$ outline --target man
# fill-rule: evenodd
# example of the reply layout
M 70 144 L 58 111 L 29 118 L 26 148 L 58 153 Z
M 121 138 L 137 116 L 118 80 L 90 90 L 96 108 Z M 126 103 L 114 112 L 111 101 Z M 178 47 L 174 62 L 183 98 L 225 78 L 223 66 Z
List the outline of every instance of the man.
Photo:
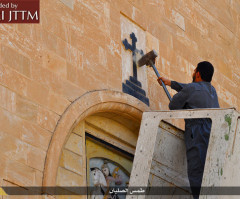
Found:
M 206 61 L 198 63 L 198 64 L 192 76 L 193 82 L 189 84 L 184 84 L 161 77 L 157 81 L 162 85 L 160 79 L 167 85 L 179 93 L 175 94 L 169 104 L 169 108 L 172 110 L 181 109 L 211 108 L 219 108 L 218 97 L 215 88 L 211 84 L 212 77 L 214 72 L 214 68 L 211 63 Z M 191 188 L 193 194 L 195 199 L 199 198 L 199 196 L 204 168 L 205 161 L 209 138 L 211 130 L 211 119 L 207 118 L 197 119 L 185 119 L 185 133 L 184 133 L 186 149 L 187 161 L 188 172 L 188 176 Z

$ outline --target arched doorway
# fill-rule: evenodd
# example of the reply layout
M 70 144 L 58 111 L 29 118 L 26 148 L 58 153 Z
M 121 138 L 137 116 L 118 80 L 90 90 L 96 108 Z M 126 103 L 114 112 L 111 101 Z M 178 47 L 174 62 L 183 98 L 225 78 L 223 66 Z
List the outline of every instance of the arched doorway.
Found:
M 43 186 L 56 186 L 60 181 L 61 177 L 68 176 L 76 177 L 76 181 L 83 186 L 87 185 L 86 150 L 86 132 L 91 135 L 104 141 L 121 150 L 133 155 L 137 140 L 139 127 L 140 127 L 141 117 L 143 112 L 149 110 L 149 107 L 132 96 L 120 92 L 107 90 L 88 92 L 73 102 L 67 109 L 62 116 L 56 128 L 50 144 L 45 164 Z M 67 163 L 71 162 L 76 167 L 71 168 Z M 74 175 L 69 174 L 69 170 L 73 170 Z M 70 186 L 74 186 L 74 183 L 66 185 Z

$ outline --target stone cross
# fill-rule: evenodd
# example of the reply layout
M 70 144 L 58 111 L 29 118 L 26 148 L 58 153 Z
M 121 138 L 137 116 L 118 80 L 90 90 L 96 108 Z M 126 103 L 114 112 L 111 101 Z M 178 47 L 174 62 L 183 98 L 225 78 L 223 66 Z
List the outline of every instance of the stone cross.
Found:
M 124 45 L 126 50 L 130 50 L 132 51 L 133 63 L 133 76 L 137 81 L 137 67 L 136 60 L 137 62 L 136 57 L 139 52 L 142 56 L 144 55 L 143 50 L 138 50 L 136 47 L 137 38 L 136 37 L 134 33 L 133 32 L 130 35 L 131 40 L 132 38 L 132 45 L 128 43 L 127 39 L 123 40 L 122 42 Z
M 133 65 L 133 76 L 130 76 L 128 81 L 127 79 L 125 83 L 122 83 L 122 88 L 123 92 L 131 95 L 135 97 L 143 102 L 149 106 L 149 100 L 147 96 L 146 97 L 146 93 L 142 87 L 142 85 L 140 81 L 138 81 L 137 76 L 137 58 L 139 55 L 142 56 L 144 55 L 143 50 L 138 50 L 136 47 L 137 38 L 136 37 L 134 33 L 132 32 L 130 35 L 131 41 L 132 39 L 132 44 L 129 44 L 126 38 L 122 42 L 125 47 L 126 50 L 130 50 L 132 51 Z

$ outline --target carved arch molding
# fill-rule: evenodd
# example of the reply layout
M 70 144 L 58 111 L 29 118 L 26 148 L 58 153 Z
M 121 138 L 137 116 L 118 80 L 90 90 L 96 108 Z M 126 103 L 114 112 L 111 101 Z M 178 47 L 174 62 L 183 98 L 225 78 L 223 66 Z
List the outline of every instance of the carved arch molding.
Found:
M 44 172 L 43 177 L 43 186 L 56 186 L 57 171 L 63 147 L 65 145 L 66 141 L 73 130 L 80 122 L 89 116 L 93 115 L 97 113 L 103 113 L 105 112 L 118 114 L 125 118 L 140 122 L 141 121 L 142 113 L 151 109 L 142 102 L 131 96 L 127 94 L 118 91 L 108 90 L 100 90 L 88 92 L 81 96 L 69 105 L 69 106 L 65 111 L 58 122 L 51 140 L 47 154 L 45 162 Z

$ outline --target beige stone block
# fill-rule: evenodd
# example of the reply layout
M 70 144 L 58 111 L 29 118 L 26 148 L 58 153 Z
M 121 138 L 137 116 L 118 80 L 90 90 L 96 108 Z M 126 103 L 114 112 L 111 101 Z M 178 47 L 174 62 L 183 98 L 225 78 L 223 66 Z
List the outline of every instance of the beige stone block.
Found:
M 86 123 L 93 125 L 99 129 L 100 129 L 109 134 L 110 134 L 115 137 L 134 146 L 136 145 L 137 138 L 137 134 L 134 132 L 133 132 L 127 128 L 123 125 L 113 120 L 107 118 L 96 116 L 91 116 L 86 119 Z
M 91 81 L 86 80 L 89 78 L 90 74 L 87 72 L 89 71 L 83 70 L 69 63 L 67 65 L 67 76 L 68 80 L 77 85 L 82 87 L 87 88 L 88 88 L 90 84 L 91 86 Z
M 90 72 L 86 70 L 82 70 L 76 67 L 69 63 L 68 62 L 67 68 L 68 66 L 68 80 L 70 81 L 76 85 L 83 88 L 87 90 L 92 90 L 96 89 L 97 86 L 101 85 L 101 83 L 99 79 L 98 78 L 99 75 L 98 72 L 95 71 L 96 76 L 93 76 Z M 106 78 L 105 79 L 106 81 Z
M 109 2 L 104 2 L 104 6 L 103 13 L 102 12 L 100 16 L 100 20 L 99 29 L 102 30 L 105 34 L 106 36 L 110 36 L 110 7 Z
M 158 54 L 159 52 L 159 42 L 157 38 L 152 35 L 148 32 L 146 32 L 146 44 L 147 48 L 152 49 L 154 49 Z
M 228 64 L 225 63 L 225 60 L 221 59 L 221 57 L 219 57 L 216 62 L 217 68 L 219 71 L 220 72 L 224 74 L 225 77 L 226 75 L 226 77 L 231 79 L 232 77 L 232 71 L 229 67 Z
M 118 0 L 114 3 L 116 3 L 115 6 L 115 8 L 118 8 L 124 15 L 133 20 L 135 19 L 132 19 L 133 15 L 133 5 L 128 1 L 124 1 L 124 3 L 121 3 L 123 2 Z
M 181 70 L 180 68 L 176 66 L 172 66 L 170 69 L 171 78 L 176 81 L 186 83 L 188 82 L 187 75 L 185 72 L 181 71 Z M 190 83 L 190 78 L 189 81 Z
M 193 50 L 198 51 L 199 47 L 199 46 L 196 41 L 195 41 L 190 38 L 189 37 L 186 33 L 181 30 L 178 29 L 176 34 L 176 38 L 188 48 Z
M 9 159 L 16 160 L 20 162 L 25 163 L 27 162 L 27 156 L 28 144 L 27 144 L 19 139 L 16 138 L 6 133 L 2 132 L 0 132 L 0 146 L 1 154 L 2 154 Z
M 114 6 L 112 2 L 110 5 L 110 19 L 112 23 L 116 24 L 120 24 L 120 12 L 119 8 Z
M 84 35 L 84 26 L 83 19 L 81 19 L 80 23 L 75 27 L 76 26 L 71 26 L 69 27 L 69 31 L 68 36 L 69 34 L 69 38 L 68 49 L 71 46 L 79 50 L 82 50 L 83 49 L 82 44 L 86 43 L 84 41 L 83 33 Z
M 71 171 L 80 175 L 82 175 L 83 171 L 83 157 L 76 154 L 72 152 L 65 149 L 64 149 L 62 153 L 61 158 L 59 165 L 60 166 L 67 169 L 67 170 Z
M 99 64 L 99 45 L 97 44 L 93 41 L 87 38 L 80 42 L 82 43 L 80 44 L 83 49 L 83 69 L 90 68 L 94 71 L 98 66 Z
M 99 47 L 99 62 L 103 67 L 106 66 L 107 62 L 107 59 L 105 50 L 101 47 Z
M 24 37 L 21 33 L 16 31 L 16 29 L 17 25 L 15 25 L 13 26 L 14 30 L 10 28 L 5 27 L 4 30 L 4 31 L 8 31 L 7 32 L 8 37 L 6 39 L 4 43 L 7 43 L 15 49 L 17 50 L 17 52 L 29 58 L 30 59 L 38 59 L 39 51 L 37 47 L 36 48 L 37 43 L 35 41 L 31 40 L 27 37 Z
M 19 31 L 23 34 L 25 34 L 23 35 L 29 38 L 31 38 L 32 26 L 32 24 L 18 24 L 17 27 L 17 31 Z
M 66 79 L 67 73 L 67 71 L 66 60 L 62 58 L 54 53 L 52 53 L 48 51 L 47 50 L 44 54 L 43 59 L 43 66 L 47 68 L 57 75 L 65 79 Z
M 82 186 L 83 182 L 82 184 L 83 179 L 82 176 L 70 171 L 65 169 L 61 167 L 59 167 L 58 170 L 57 185 L 62 186 Z
M 37 169 L 41 171 L 45 170 L 44 169 L 44 165 L 46 156 L 46 152 L 39 148 L 29 145 L 27 150 L 24 152 L 27 153 L 27 165 L 28 165 L 32 168 Z
M 0 108 L 0 121 L 1 131 L 17 138 L 20 138 L 21 136 L 21 122 L 23 120 L 12 113 L 9 112 L 4 109 Z
M 74 66 L 78 69 L 83 69 L 83 52 L 81 51 L 77 48 L 73 46 L 68 44 L 66 48 L 66 56 L 67 56 L 66 58 L 67 62 L 68 62 Z
M 36 170 L 35 175 L 35 182 L 36 186 L 42 186 L 43 184 L 42 185 L 43 179 L 43 172 L 41 171 Z
M 106 75 L 107 77 L 107 82 L 108 88 L 121 91 L 122 89 L 122 74 L 121 63 L 121 59 L 117 57 L 115 57 L 108 53 L 108 59 L 107 57 L 108 62 L 108 66 Z
M 138 3 L 134 5 L 133 12 L 133 17 L 135 22 L 145 30 L 153 30 L 150 27 L 150 23 L 154 23 L 156 24 L 160 22 L 161 24 L 161 21 L 157 21 L 161 19 L 161 12 L 164 13 L 164 11 L 160 10 L 159 6 L 158 8 L 158 12 L 153 14 L 151 10 L 152 15 L 150 16 L 143 14 L 143 12 L 144 10 L 146 14 L 147 13 L 146 6 L 150 4 L 145 4 L 143 9 L 137 9 L 137 8 L 139 4 Z M 153 9 L 157 9 L 154 7 L 150 8 Z M 157 18 L 158 20 L 155 19 Z
M 35 184 L 35 170 L 32 168 L 24 164 L 20 163 L 16 161 L 10 160 L 8 160 L 7 163 L 7 175 L 6 179 L 11 182 L 20 186 L 34 186 Z
M 59 115 L 53 112 L 41 107 L 39 107 L 39 109 L 37 117 L 37 122 L 41 127 L 50 131 L 53 132 L 60 117 Z
M 159 41 L 159 55 L 162 59 L 163 58 L 169 62 L 174 65 L 176 64 L 176 57 L 177 55 L 174 50 L 172 46 L 173 44 L 172 42 L 170 46 L 165 44 L 163 41 Z M 161 61 L 159 64 L 160 66 Z
M 78 97 L 82 95 L 83 93 L 83 88 L 79 87 L 78 87 L 70 82 L 61 78 L 55 74 L 51 71 L 46 68 L 40 66 L 38 67 L 33 68 L 33 79 L 36 81 L 42 82 L 45 85 L 49 87 L 50 91 L 54 92 L 54 93 L 59 95 L 68 100 L 73 101 Z
M 78 81 L 77 74 L 77 70 L 78 72 L 77 68 L 72 65 L 73 64 L 67 63 L 67 79 L 72 82 L 72 83 L 77 84 L 77 79 Z
M 101 46 L 104 46 L 106 41 L 106 34 L 98 27 L 100 26 L 95 26 L 88 22 L 89 21 L 84 20 L 84 32 L 83 37 L 89 38 L 90 40 L 95 41 L 93 42 Z
M 57 54 L 63 58 L 66 59 L 67 57 L 67 46 L 68 46 L 67 42 L 60 38 L 57 38 Z
M 67 81 L 59 83 L 61 87 L 54 87 L 55 90 L 59 92 L 58 93 L 66 99 L 72 102 L 73 101 L 80 97 L 81 96 L 87 91 L 86 88 L 83 87 L 79 87 Z
M 233 32 L 235 32 L 236 28 L 237 17 L 237 13 L 232 8 L 231 11 L 225 8 L 230 6 L 228 4 L 227 6 L 227 1 L 223 0 L 220 0 L 217 2 L 213 0 L 208 1 L 204 0 L 198 0 L 198 3 L 213 16 L 221 23 L 226 27 Z
M 171 74 L 170 72 L 171 66 L 172 63 L 166 59 L 162 57 L 159 59 L 158 65 L 156 67 L 158 70 L 161 76 L 169 77 Z
M 214 74 L 212 82 L 212 84 L 215 88 L 219 85 L 227 89 L 228 91 L 229 92 L 236 96 L 239 94 L 239 90 L 237 89 L 239 89 L 238 84 L 237 84 L 233 81 L 225 76 L 224 74 L 217 71 L 215 71 Z M 238 78 L 234 79 L 237 80 L 237 79 Z
M 51 51 L 56 52 L 57 48 L 57 38 L 54 34 L 50 33 L 45 30 L 41 30 L 41 40 L 43 45 L 46 49 Z
M 172 10 L 172 13 L 173 19 L 176 25 L 184 31 L 185 31 L 185 26 L 184 17 L 179 13 L 174 10 Z
M 119 34 L 115 36 L 119 38 L 115 40 L 111 36 L 106 38 L 106 44 L 105 44 L 107 51 L 106 49 L 104 53 L 103 54 L 103 55 L 107 62 L 107 57 L 110 52 L 110 54 L 111 56 L 117 58 L 121 58 L 121 50 L 122 44 L 120 38 L 120 34 Z M 121 30 L 116 30 L 116 32 L 120 31 Z M 115 34 L 117 33 L 112 33 Z M 105 65 L 108 63 L 104 64 Z M 101 60 L 101 57 L 100 58 Z
M 38 104 L 46 106 L 48 105 L 49 92 L 49 88 L 41 83 L 42 82 L 33 81 L 32 82 L 27 84 L 27 97 L 34 102 L 36 102 Z
M 17 93 L 13 92 L 7 88 L 0 85 L 0 101 L 1 107 L 5 108 L 6 109 L 11 112 L 15 112 L 16 110 L 16 94 Z
M 194 71 L 195 67 L 191 65 L 191 67 L 189 67 L 190 65 L 190 63 L 185 59 L 180 56 L 177 56 L 177 67 L 181 72 L 185 73 L 186 77 L 187 75 L 191 76 Z
M 120 41 L 121 39 L 120 40 L 121 36 L 121 29 L 120 22 L 118 23 L 116 23 L 112 21 L 110 23 L 110 39 L 111 39 L 115 41 Z M 118 18 L 119 22 L 120 20 L 120 13 L 117 13 L 118 15 L 119 20 Z
M 16 50 L 11 48 L 7 46 L 2 44 L 1 47 L 2 63 L 5 64 L 6 64 L 22 74 L 28 77 L 30 77 L 30 59 L 25 56 L 16 51 Z
M 36 121 L 37 119 L 38 110 L 38 106 L 25 98 L 22 97 L 18 95 L 16 99 L 16 114 L 25 119 L 31 121 Z
M 107 83 L 107 88 L 110 89 L 118 91 L 122 91 L 122 78 L 120 76 L 114 77 L 116 76 L 110 76 L 112 75 L 108 76 Z
M 202 52 L 203 50 L 206 55 L 209 52 L 209 53 L 213 53 L 209 51 L 207 53 L 207 50 L 209 50 L 205 48 L 206 44 L 205 45 L 203 41 L 203 47 L 199 47 L 200 50 L 198 51 L 194 50 L 196 49 L 191 49 L 182 42 L 184 41 L 179 41 L 176 37 L 172 37 L 173 44 L 173 48 L 175 52 L 175 55 L 179 55 L 183 57 L 183 58 L 187 60 L 191 63 L 196 63 L 196 60 L 202 60 L 203 58 L 198 57 L 201 56 L 205 57 L 205 59 L 209 59 L 208 55 L 204 56 L 203 56 L 201 52 L 200 52 L 202 48 Z M 209 43 L 208 44 L 209 46 Z
M 82 4 L 79 6 L 85 6 L 92 10 L 94 12 L 100 14 L 98 15 L 104 14 L 104 11 L 105 1 L 97 0 L 92 1 L 84 0 L 80 2 Z
M 84 136 L 85 132 L 85 120 L 81 121 L 73 130 L 73 133 L 80 135 L 82 138 Z
M 7 166 L 7 157 L 5 157 L 1 152 L 0 155 L 0 159 L 1 157 L 0 166 L 0 186 L 2 186 L 2 178 L 3 180 L 6 176 Z
M 68 7 L 73 10 L 74 8 L 75 0 L 60 0 L 62 3 Z
M 214 23 L 214 21 L 216 21 L 212 15 L 204 9 L 205 8 L 201 6 L 193 1 L 182 1 L 177 4 L 175 4 L 175 8 L 174 9 L 178 11 L 180 13 L 185 17 L 185 26 L 189 28 L 189 24 L 190 23 L 194 26 L 204 35 L 208 35 L 210 29 L 209 27 L 210 23 Z M 190 27 L 186 33 L 188 33 L 192 27 Z M 189 20 L 189 23 L 187 21 Z
M 238 97 L 237 101 L 238 107 L 237 105 L 237 110 L 239 110 L 240 108 L 240 99 Z
M 48 2 L 44 4 L 45 9 L 41 11 L 43 11 L 42 18 L 43 18 L 42 23 L 45 30 L 49 31 L 55 35 L 55 36 L 59 37 L 65 41 L 69 41 L 70 38 L 68 34 L 69 32 L 69 28 L 73 26 L 75 27 L 79 26 L 79 21 L 80 23 L 81 19 L 80 15 L 81 11 L 79 10 L 74 11 L 70 9 L 66 8 L 66 6 L 60 1 L 56 1 L 58 2 Z M 77 5 L 80 3 L 76 4 Z
M 65 148 L 73 152 L 82 156 L 83 154 L 83 146 L 84 142 L 81 136 L 78 135 L 74 133 L 71 133 L 70 137 L 68 139 L 67 144 L 66 142 Z
M 218 85 L 217 88 L 218 97 L 224 101 L 226 103 L 234 107 L 237 107 L 237 97 L 235 96 L 231 93 L 225 88 Z
M 114 121 L 115 121 L 131 130 L 131 131 L 136 133 L 137 134 L 138 134 L 140 126 L 140 122 L 134 118 L 127 117 L 127 115 L 122 116 L 122 115 L 117 114 L 117 115 L 112 117 L 111 119 Z
M 22 120 L 22 121 L 17 123 L 16 128 L 21 135 L 21 140 L 32 145 L 33 146 L 38 147 L 45 151 L 48 149 L 52 133 L 42 128 L 37 125 L 31 123 L 27 121 Z
M 111 75 L 113 76 L 113 74 L 109 73 L 109 72 L 105 67 L 101 67 L 99 64 L 99 66 L 94 68 L 94 74 L 89 74 L 89 79 L 93 80 L 92 81 L 91 86 L 94 87 L 94 90 L 101 90 L 106 88 L 107 86 L 108 80 L 108 76 Z
M 222 24 L 216 21 L 215 24 L 211 24 L 211 26 L 209 26 L 209 36 L 214 43 L 223 48 L 226 53 L 227 54 L 231 52 L 231 56 L 233 56 L 234 52 L 233 48 L 234 44 L 237 44 L 234 42 L 233 41 L 235 37 L 235 34 L 234 34 Z
M 219 97 L 218 99 L 220 107 L 223 108 L 228 108 L 232 105 L 226 103 L 223 99 Z
M 41 34 L 42 26 L 37 26 L 33 25 L 32 28 L 31 36 L 32 40 L 37 42 L 41 42 Z M 41 21 L 40 23 L 42 23 Z
M 81 4 L 77 3 L 76 5 L 75 3 L 75 8 L 74 8 L 77 13 L 81 15 L 78 15 L 82 18 L 83 18 L 89 22 L 90 23 L 96 26 L 98 26 L 100 21 L 100 17 L 98 13 L 92 9 L 87 5 L 85 4 Z M 97 3 L 96 4 L 97 6 Z
M 0 65 L 0 83 L 5 86 L 12 90 L 21 95 L 26 96 L 27 92 L 27 84 L 31 81 L 24 76 L 20 74 L 11 68 L 6 66 Z
M 55 112 L 60 115 L 62 115 L 62 114 L 70 104 L 70 101 L 59 95 L 53 92 L 50 92 L 49 97 L 48 107 Z

